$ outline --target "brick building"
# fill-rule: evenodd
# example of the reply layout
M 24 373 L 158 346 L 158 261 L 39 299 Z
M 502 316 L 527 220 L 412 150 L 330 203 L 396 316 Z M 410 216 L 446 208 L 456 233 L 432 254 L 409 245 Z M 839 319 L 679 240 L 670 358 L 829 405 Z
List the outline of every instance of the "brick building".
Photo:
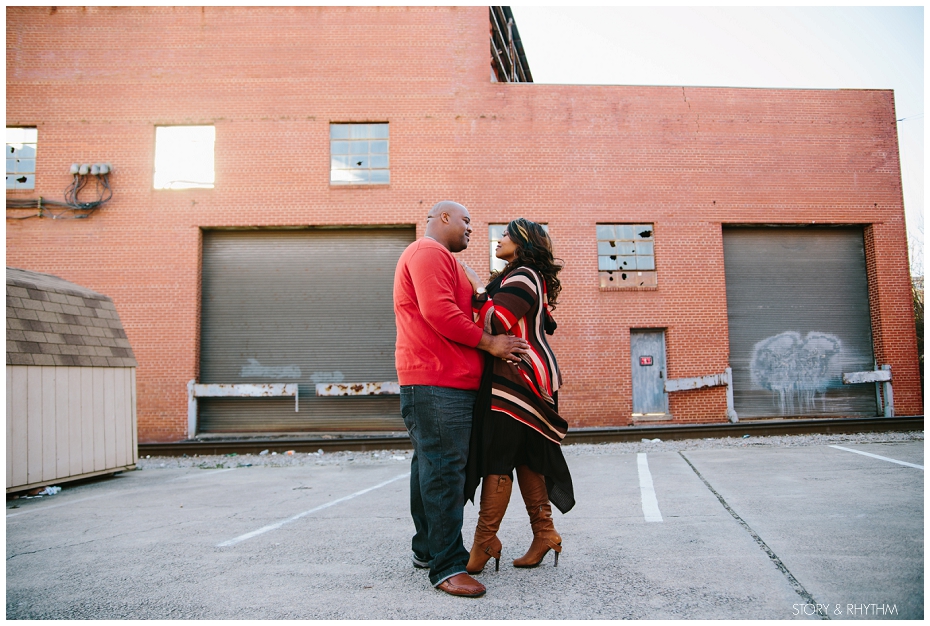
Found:
M 817 90 L 535 85 L 515 28 L 507 41 L 506 12 L 484 7 L 7 7 L 7 266 L 50 273 L 111 296 L 137 358 L 139 441 L 178 441 L 192 434 L 402 429 L 396 396 L 317 397 L 316 385 L 395 381 L 390 293 L 394 263 L 405 245 L 423 234 L 426 210 L 439 199 L 454 199 L 470 208 L 475 232 L 463 257 L 474 267 L 490 268 L 489 243 L 507 220 L 520 215 L 546 224 L 565 267 L 554 345 L 565 379 L 561 409 L 573 428 L 726 421 L 728 386 L 664 392 L 666 381 L 733 372 L 731 388 L 739 417 L 878 415 L 875 385 L 842 385 L 841 373 L 891 365 L 896 414 L 920 414 L 921 405 L 893 95 L 888 90 Z M 292 398 L 201 398 L 191 419 L 187 385 L 198 383 L 298 383 L 299 409 Z M 70 174 L 72 164 L 109 163 L 109 174 Z M 168 141 L 180 125 L 181 145 Z

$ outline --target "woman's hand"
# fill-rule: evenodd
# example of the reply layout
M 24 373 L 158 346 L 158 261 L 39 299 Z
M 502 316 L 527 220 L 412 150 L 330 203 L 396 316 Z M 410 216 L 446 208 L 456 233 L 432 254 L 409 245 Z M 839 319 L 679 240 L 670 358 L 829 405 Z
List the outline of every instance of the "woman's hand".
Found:
M 485 286 L 475 271 L 471 268 L 463 261 L 461 259 L 457 259 L 464 271 L 475 292 L 479 291 L 480 288 L 482 291 Z

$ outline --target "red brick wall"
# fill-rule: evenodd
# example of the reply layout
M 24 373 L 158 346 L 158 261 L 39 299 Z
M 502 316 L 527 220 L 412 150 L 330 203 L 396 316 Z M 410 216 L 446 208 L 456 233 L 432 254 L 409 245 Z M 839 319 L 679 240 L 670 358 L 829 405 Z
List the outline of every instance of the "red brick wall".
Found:
M 720 373 L 729 361 L 722 242 L 722 223 L 835 223 L 868 225 L 868 260 L 876 358 L 893 366 L 897 413 L 921 413 L 892 91 L 506 85 L 489 81 L 487 7 L 86 8 L 7 7 L 7 124 L 39 127 L 37 190 L 7 195 L 62 200 L 71 162 L 112 162 L 114 199 L 87 220 L 7 220 L 7 264 L 52 273 L 112 296 L 138 359 L 139 441 L 170 441 L 186 437 L 186 382 L 198 374 L 201 228 L 416 223 L 421 234 L 426 210 L 439 199 L 454 199 L 470 207 L 476 232 L 465 259 L 476 267 L 487 267 L 487 225 L 520 216 L 548 222 L 559 255 L 566 261 L 554 346 L 567 381 L 562 394 L 563 411 L 573 427 L 627 425 L 632 409 L 629 356 L 629 328 L 666 328 L 670 377 Z M 215 124 L 216 184 L 213 190 L 162 191 L 152 189 L 155 124 Z M 638 291 L 599 291 L 594 224 L 600 222 L 655 223 L 658 288 Z M 392 183 L 385 187 L 333 187 L 329 186 L 329 122 L 389 121 Z M 724 389 L 671 393 L 671 413 L 681 422 L 725 421 Z

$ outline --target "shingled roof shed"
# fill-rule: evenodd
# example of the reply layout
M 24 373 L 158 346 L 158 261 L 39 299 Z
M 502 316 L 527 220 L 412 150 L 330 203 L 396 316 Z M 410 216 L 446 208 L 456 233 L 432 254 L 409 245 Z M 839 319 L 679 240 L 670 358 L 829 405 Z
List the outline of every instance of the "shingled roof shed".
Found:
M 137 363 L 113 302 L 109 297 L 52 275 L 7 267 L 7 492 L 133 468 L 137 459 L 135 367 Z
M 109 297 L 51 275 L 7 267 L 7 364 L 28 365 L 56 365 L 114 367 L 135 367 L 137 363 L 113 302 Z

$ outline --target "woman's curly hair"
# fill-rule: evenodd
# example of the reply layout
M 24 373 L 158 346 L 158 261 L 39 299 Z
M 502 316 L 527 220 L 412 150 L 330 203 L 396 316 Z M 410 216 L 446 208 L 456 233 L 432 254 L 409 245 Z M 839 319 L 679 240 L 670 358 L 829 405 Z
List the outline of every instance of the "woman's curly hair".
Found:
M 554 310 L 557 304 L 557 299 L 561 291 L 561 285 L 558 275 L 564 265 L 561 260 L 553 257 L 552 242 L 546 230 L 539 224 L 521 217 L 513 220 L 508 224 L 506 229 L 510 239 L 517 245 L 516 258 L 505 266 L 501 271 L 492 273 L 492 279 L 505 275 L 518 267 L 526 265 L 534 268 L 539 271 L 545 281 L 549 308 Z

